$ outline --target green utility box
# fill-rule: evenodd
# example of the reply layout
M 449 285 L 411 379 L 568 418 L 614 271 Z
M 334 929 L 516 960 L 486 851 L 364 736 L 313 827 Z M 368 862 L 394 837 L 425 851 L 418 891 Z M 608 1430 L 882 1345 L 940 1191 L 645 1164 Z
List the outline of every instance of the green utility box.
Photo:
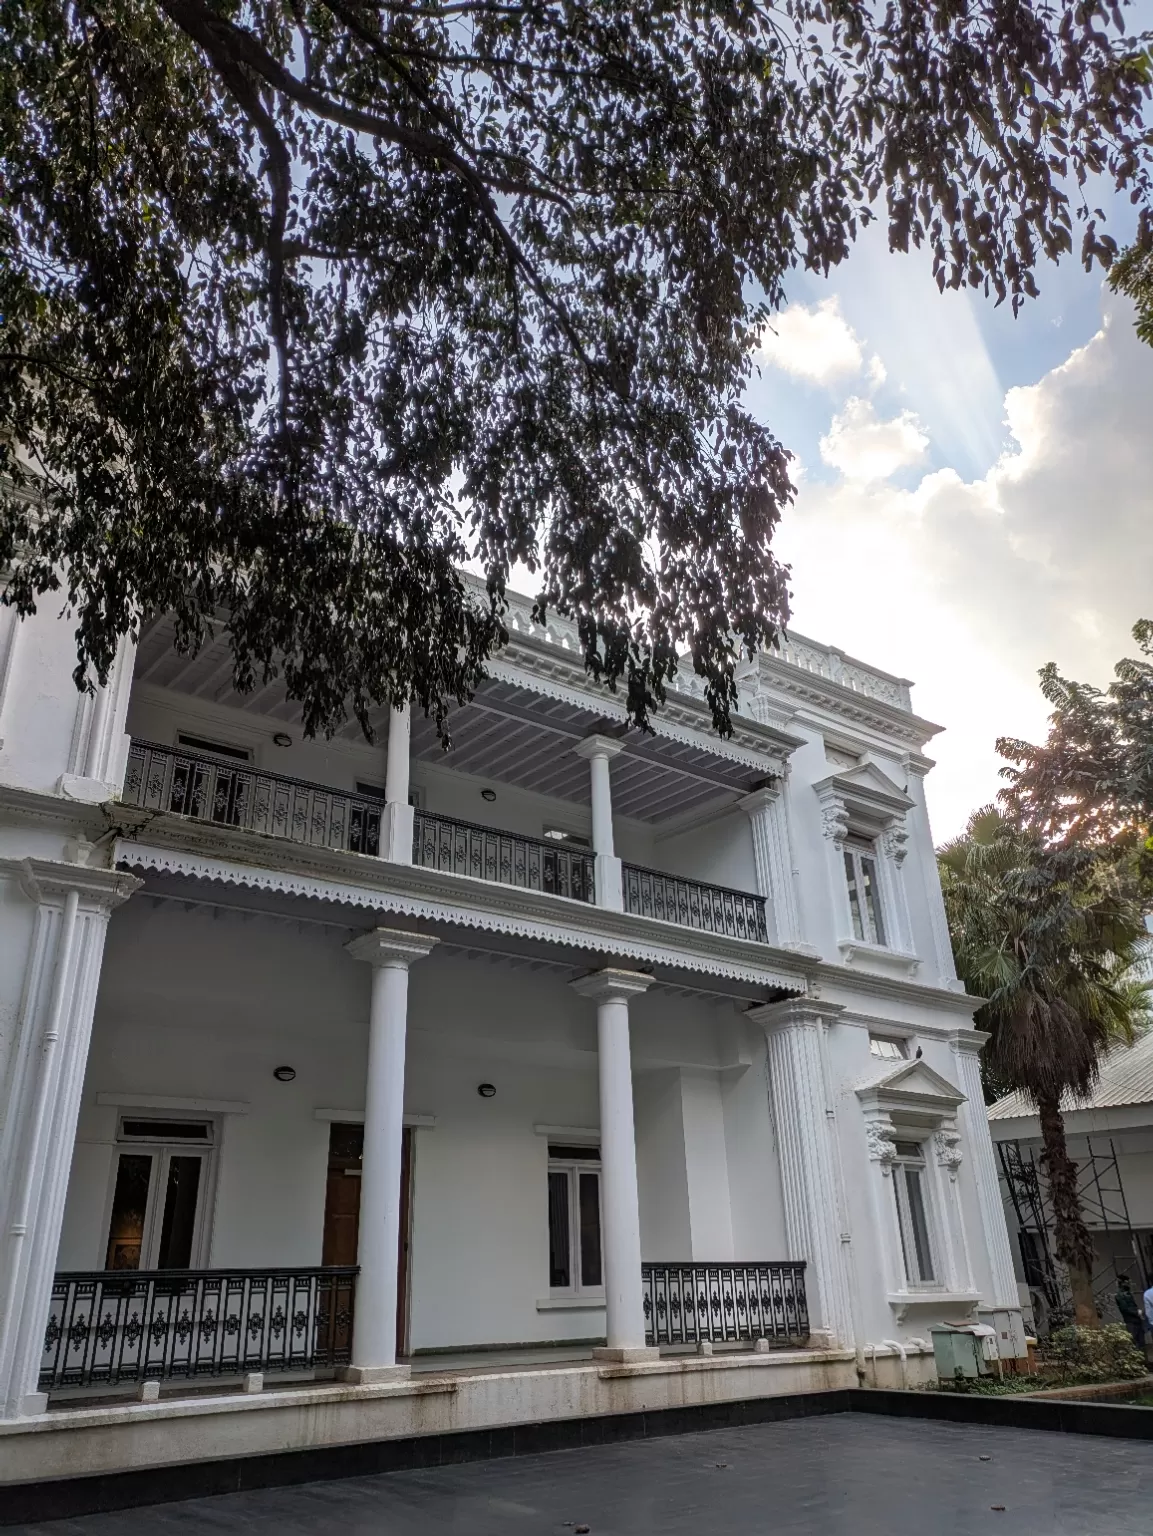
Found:
M 940 1326 L 930 1329 L 938 1377 L 942 1382 L 990 1376 L 992 1369 L 984 1336 L 993 1330 L 970 1326 L 962 1327 Z

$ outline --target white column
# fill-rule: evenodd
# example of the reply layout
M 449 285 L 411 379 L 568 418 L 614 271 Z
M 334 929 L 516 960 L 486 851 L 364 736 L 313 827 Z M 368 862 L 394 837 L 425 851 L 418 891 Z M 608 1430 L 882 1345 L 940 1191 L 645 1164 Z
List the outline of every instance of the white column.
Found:
M 754 859 L 760 893 L 768 900 L 775 942 L 780 946 L 807 949 L 803 937 L 784 784 L 783 780 L 776 784 L 759 788 L 738 802 L 749 817 L 753 841 Z
M 77 712 L 68 770 L 59 779 L 58 790 L 70 798 L 85 801 L 102 801 L 119 791 L 123 782 L 129 742 L 124 730 L 132 684 L 137 642 L 123 635 L 106 683 L 96 687 L 94 695 L 80 694 L 77 698 Z
M 105 939 L 110 911 L 140 886 L 136 878 L 115 872 L 38 859 L 0 860 L 0 872 L 16 882 L 35 909 L 15 1033 L 0 1154 L 0 1414 L 7 1419 L 45 1411 L 47 1397 L 38 1390 L 38 1379 Z
M 360 936 L 345 947 L 350 955 L 373 966 L 371 994 L 358 1243 L 359 1274 L 356 1294 L 351 1365 L 345 1373 L 346 1379 L 363 1384 L 408 1376 L 408 1366 L 397 1366 L 396 1357 L 404 1087 L 409 965 L 430 952 L 438 940 L 416 934 L 379 929 Z
M 606 1348 L 594 1351 L 599 1357 L 621 1362 L 632 1362 L 657 1356 L 658 1351 L 645 1346 L 645 1335 L 628 1002 L 631 997 L 644 992 L 651 983 L 650 977 L 622 970 L 607 969 L 572 982 L 575 991 L 597 1002 L 601 1154 L 601 1192 L 606 1303 Z
M 1018 1310 L 1020 1305 L 1003 1203 L 998 1180 L 995 1154 L 989 1129 L 980 1070 L 980 1052 L 988 1037 L 981 1030 L 958 1029 L 951 1035 L 950 1044 L 957 1064 L 958 1086 L 966 1098 L 958 1113 L 969 1163 L 972 1170 L 992 1290 L 985 1303 L 996 1309 Z
M 623 910 L 623 898 L 621 862 L 615 855 L 611 796 L 610 761 L 624 751 L 624 745 L 615 738 L 597 734 L 584 738 L 574 750 L 589 762 L 592 817 L 592 838 L 595 857 L 595 892 L 597 904 L 616 910 Z
M 765 1028 L 768 1042 L 771 1106 L 780 1165 L 788 1258 L 807 1261 L 806 1283 L 810 1312 L 842 1347 L 852 1347 L 855 1341 L 843 1240 L 847 1240 L 844 1197 L 836 1146 L 835 1116 L 826 1078 L 822 1036 L 841 1008 L 804 998 L 752 1008 L 746 1017 Z
M 393 862 L 408 863 L 412 862 L 413 810 L 409 803 L 410 765 L 411 705 L 391 709 L 386 752 L 385 804 L 385 825 L 381 833 L 382 856 Z

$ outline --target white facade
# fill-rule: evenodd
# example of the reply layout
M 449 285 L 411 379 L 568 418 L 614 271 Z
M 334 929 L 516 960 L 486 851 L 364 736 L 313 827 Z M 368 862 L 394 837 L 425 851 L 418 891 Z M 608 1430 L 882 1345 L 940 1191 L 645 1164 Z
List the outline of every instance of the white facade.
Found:
M 45 1411 L 42 1355 L 54 1274 L 163 1268 L 164 1255 L 202 1271 L 302 1269 L 328 1264 L 359 1208 L 359 1267 L 349 1380 L 383 1390 L 438 1353 L 568 1344 L 621 1371 L 654 1369 L 641 1265 L 803 1263 L 812 1342 L 854 1360 L 919 1357 L 933 1322 L 1019 1305 L 978 1074 L 979 1037 L 952 966 L 923 791 L 931 726 L 911 712 L 907 684 L 801 639 L 745 668 L 732 738 L 718 739 L 691 677 L 661 711 L 651 737 L 626 729 L 619 699 L 589 682 L 567 627 L 536 628 L 518 600 L 509 644 L 443 752 L 426 720 L 382 716 L 379 743 L 305 741 L 279 683 L 237 697 L 221 642 L 182 658 L 160 620 L 93 699 L 73 690 L 70 626 L 45 614 L 22 624 L 0 609 L 0 1093 L 5 1181 L 0 1239 L 0 1405 L 15 1426 Z M 363 1124 L 363 1156 L 339 1161 L 337 1128 Z

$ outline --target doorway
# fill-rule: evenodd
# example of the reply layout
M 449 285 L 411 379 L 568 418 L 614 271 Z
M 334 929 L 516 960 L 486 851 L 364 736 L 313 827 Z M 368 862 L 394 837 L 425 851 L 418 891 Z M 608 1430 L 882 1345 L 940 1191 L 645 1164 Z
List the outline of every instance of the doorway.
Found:
M 108 1270 L 157 1270 L 197 1268 L 202 1264 L 210 1168 L 215 1128 L 212 1121 L 181 1121 L 123 1117 L 120 1124 L 107 1227 L 104 1264 Z
M 335 1122 L 331 1125 L 321 1264 L 328 1266 L 356 1265 L 358 1252 L 360 1186 L 363 1146 L 363 1124 Z M 408 1353 L 413 1171 L 413 1128 L 404 1127 L 402 1144 L 397 1299 L 397 1354 L 402 1357 Z

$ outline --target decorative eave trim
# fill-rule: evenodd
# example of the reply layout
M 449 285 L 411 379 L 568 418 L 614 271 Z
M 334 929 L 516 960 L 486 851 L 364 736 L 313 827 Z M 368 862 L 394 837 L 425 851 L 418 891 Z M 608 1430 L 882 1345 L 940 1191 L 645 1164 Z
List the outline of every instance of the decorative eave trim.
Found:
M 712 728 L 712 716 L 706 705 L 672 688 L 663 704 L 653 711 L 650 722 L 655 735 L 694 746 L 699 749 L 762 771 L 773 764 L 783 765 L 791 753 L 804 744 L 804 738 L 742 716 L 734 718 L 732 736 L 721 739 Z M 501 656 L 485 663 L 489 678 L 529 689 L 594 714 L 624 722 L 628 713 L 621 698 L 607 690 L 593 692 L 579 658 L 547 642 L 515 634 Z
M 179 818 L 162 816 L 141 822 L 153 840 L 145 844 L 123 836 L 115 843 L 114 860 L 127 868 L 190 876 L 227 884 L 345 904 L 376 914 L 385 913 L 518 936 L 624 958 L 632 961 L 726 978 L 761 988 L 804 994 L 813 963 L 757 942 L 687 930 L 661 920 L 618 912 L 565 898 L 355 854 L 303 846 L 254 834 L 192 825 Z

